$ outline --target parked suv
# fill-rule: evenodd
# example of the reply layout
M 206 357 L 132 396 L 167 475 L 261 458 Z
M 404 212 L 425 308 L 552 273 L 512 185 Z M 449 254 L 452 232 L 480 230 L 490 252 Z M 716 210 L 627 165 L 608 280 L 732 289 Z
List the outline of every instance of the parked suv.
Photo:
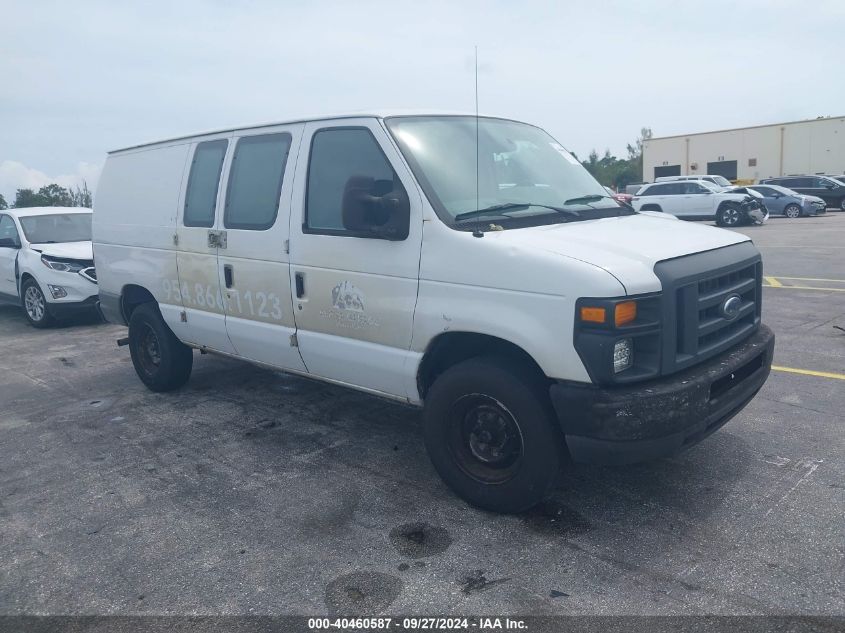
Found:
M 728 179 L 720 175 L 714 175 L 704 174 L 702 175 L 672 176 L 659 177 L 655 179 L 655 182 L 665 182 L 683 180 L 687 180 L 706 181 L 720 188 L 728 188 L 734 185 Z
M 759 184 L 772 184 L 782 186 L 801 194 L 822 198 L 828 206 L 845 211 L 845 184 L 833 178 L 825 176 L 786 176 L 782 177 L 762 179 Z
M 660 457 L 693 445 L 722 426 L 752 399 L 769 375 L 774 345 L 773 332 L 761 323 L 762 265 L 759 252 L 745 235 L 636 212 L 613 199 L 568 151 L 537 126 L 490 117 L 374 114 L 297 121 L 190 136 L 112 152 L 106 160 L 95 201 L 94 238 L 102 310 L 109 320 L 127 325 L 131 358 L 140 380 L 155 392 L 178 388 L 190 378 L 194 348 L 238 358 L 422 407 L 424 444 L 438 473 L 464 500 L 487 509 L 514 513 L 535 505 L 553 490 L 561 467 L 569 461 L 625 463 Z
M 669 213 L 683 219 L 715 219 L 719 226 L 735 226 L 746 223 L 760 223 L 765 221 L 768 215 L 762 202 L 762 196 L 756 192 L 724 190 L 708 182 L 696 180 L 658 182 L 642 187 L 630 203 L 639 211 L 656 211 Z
M 95 311 L 97 299 L 97 278 L 93 263 L 91 238 L 92 222 L 91 209 L 80 208 L 47 207 L 0 210 L 0 299 L 21 304 L 28 321 L 35 327 L 42 328 L 51 325 L 55 319 L 83 311 Z

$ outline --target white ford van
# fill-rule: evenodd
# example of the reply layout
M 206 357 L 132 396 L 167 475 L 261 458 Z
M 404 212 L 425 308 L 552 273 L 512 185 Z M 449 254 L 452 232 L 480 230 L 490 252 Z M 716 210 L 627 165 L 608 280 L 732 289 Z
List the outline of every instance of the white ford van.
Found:
M 94 247 L 102 312 L 112 322 L 128 324 L 131 356 L 140 379 L 155 392 L 179 388 L 190 376 L 194 348 L 230 356 L 424 407 L 424 441 L 437 472 L 461 497 L 478 506 L 501 512 L 522 511 L 546 497 L 567 461 L 626 463 L 667 455 L 692 445 L 722 426 L 752 399 L 769 375 L 775 337 L 761 322 L 761 255 L 747 238 L 736 233 L 636 211 L 610 198 L 571 154 L 540 128 L 511 120 L 470 116 L 373 114 L 314 119 L 220 131 L 113 151 L 105 163 L 94 207 Z

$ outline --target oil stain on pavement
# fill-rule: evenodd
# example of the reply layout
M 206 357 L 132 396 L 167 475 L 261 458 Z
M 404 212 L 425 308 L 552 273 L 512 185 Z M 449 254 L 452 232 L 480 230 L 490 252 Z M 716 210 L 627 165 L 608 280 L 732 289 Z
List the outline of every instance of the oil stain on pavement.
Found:
M 327 586 L 326 591 L 325 602 L 330 615 L 343 615 L 362 616 L 380 613 L 394 602 L 402 592 L 403 582 L 397 577 L 377 572 L 370 572 L 358 571 L 341 576 L 331 581 Z
M 445 528 L 431 525 L 425 522 L 417 522 L 400 525 L 392 529 L 389 535 L 391 543 L 399 553 L 410 558 L 416 559 L 440 554 L 446 551 L 452 543 L 452 538 Z

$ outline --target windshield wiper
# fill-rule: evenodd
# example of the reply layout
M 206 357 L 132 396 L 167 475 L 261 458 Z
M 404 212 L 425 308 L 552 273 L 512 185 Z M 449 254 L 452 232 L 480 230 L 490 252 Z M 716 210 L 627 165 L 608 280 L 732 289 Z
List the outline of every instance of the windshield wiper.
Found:
M 596 194 L 587 195 L 568 199 L 564 201 L 564 205 L 586 204 L 599 201 L 603 199 L 608 199 L 617 200 L 611 196 L 607 195 Z
M 597 202 L 603 199 L 608 199 L 612 200 L 627 210 L 637 212 L 632 205 L 626 202 L 619 200 L 612 196 L 608 195 L 592 194 L 564 200 L 564 205 L 588 205 L 593 202 Z
M 533 203 L 519 203 L 511 202 L 496 204 L 485 208 L 467 212 L 456 215 L 454 219 L 456 222 L 487 215 L 499 215 L 504 217 L 508 217 L 505 211 L 514 211 L 527 209 L 531 207 L 537 207 L 549 209 L 559 213 L 579 217 L 581 216 L 577 211 L 549 205 Z

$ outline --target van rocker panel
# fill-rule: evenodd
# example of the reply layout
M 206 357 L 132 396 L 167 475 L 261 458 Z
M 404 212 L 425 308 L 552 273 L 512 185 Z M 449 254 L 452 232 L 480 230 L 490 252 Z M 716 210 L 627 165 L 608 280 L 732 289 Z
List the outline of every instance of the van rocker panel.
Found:
M 551 399 L 573 460 L 582 463 L 625 464 L 664 457 L 694 445 L 722 426 L 746 406 L 763 385 L 770 373 L 775 341 L 773 331 L 761 324 L 758 331 L 748 339 L 716 357 L 670 376 L 632 385 L 617 387 L 602 387 L 561 382 L 554 383 L 550 388 Z

